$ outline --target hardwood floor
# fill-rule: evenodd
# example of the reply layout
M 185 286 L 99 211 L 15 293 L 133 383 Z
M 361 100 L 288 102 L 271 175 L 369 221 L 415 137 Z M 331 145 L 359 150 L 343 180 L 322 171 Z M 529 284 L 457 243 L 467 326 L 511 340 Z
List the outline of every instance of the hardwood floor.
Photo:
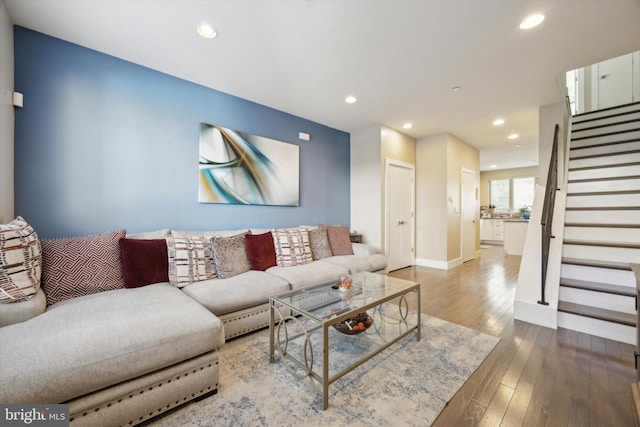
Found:
M 507 256 L 502 247 L 482 249 L 481 257 L 448 271 L 419 267 L 412 267 L 392 272 L 391 276 L 421 282 L 421 311 L 448 321 L 500 337 L 501 341 L 448 404 L 432 426 L 634 426 L 631 385 L 635 379 L 634 346 L 561 328 L 554 330 L 513 319 L 513 302 L 520 261 L 520 256 Z

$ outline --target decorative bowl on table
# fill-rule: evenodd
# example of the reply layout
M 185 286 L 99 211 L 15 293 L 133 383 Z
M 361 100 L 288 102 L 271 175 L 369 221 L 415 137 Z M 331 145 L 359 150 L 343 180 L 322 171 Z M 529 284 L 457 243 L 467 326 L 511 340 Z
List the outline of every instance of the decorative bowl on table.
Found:
M 336 329 L 336 330 L 344 334 L 349 335 L 355 335 L 363 332 L 369 328 L 373 323 L 373 319 L 366 313 L 359 313 L 350 318 L 343 321 L 332 326 Z

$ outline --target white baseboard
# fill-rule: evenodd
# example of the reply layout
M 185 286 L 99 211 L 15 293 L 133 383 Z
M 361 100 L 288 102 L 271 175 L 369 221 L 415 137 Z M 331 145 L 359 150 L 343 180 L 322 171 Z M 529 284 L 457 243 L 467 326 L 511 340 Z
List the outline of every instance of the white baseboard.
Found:
M 447 261 L 442 261 L 427 259 L 415 258 L 416 265 L 426 267 L 440 269 L 444 270 L 448 270 L 456 267 L 462 265 L 462 258 L 457 258 L 453 260 Z
M 514 319 L 520 320 L 531 323 L 554 329 L 557 329 L 558 323 L 557 307 L 551 307 L 535 303 L 533 304 L 516 300 L 514 303 Z

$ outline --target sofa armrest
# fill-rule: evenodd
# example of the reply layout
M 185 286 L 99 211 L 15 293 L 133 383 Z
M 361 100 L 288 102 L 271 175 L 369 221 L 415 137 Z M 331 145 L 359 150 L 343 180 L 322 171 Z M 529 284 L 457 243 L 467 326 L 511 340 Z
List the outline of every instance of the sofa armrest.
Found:
M 46 308 L 46 297 L 41 288 L 33 297 L 25 301 L 10 303 L 0 303 L 0 327 L 8 326 L 9 325 L 26 321 L 45 312 Z
M 373 255 L 376 254 L 376 249 L 372 246 L 366 244 L 358 243 L 352 243 L 353 251 L 354 255 L 361 256 Z

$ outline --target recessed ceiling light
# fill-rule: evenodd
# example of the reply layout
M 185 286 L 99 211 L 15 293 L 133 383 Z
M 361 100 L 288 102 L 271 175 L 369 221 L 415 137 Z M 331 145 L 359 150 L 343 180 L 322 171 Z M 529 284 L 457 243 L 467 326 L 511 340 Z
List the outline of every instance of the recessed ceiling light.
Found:
M 520 144 L 516 144 L 515 146 L 514 144 L 514 148 L 519 148 L 522 146 Z
M 217 36 L 217 32 L 214 28 L 207 24 L 202 24 L 197 27 L 197 31 L 202 37 L 211 39 L 216 37 Z
M 505 120 L 501 118 L 498 118 L 494 120 L 492 124 L 495 126 L 499 126 L 504 124 L 505 122 Z
M 461 90 L 461 87 L 459 86 L 455 86 L 451 89 L 453 92 L 457 92 Z
M 357 100 L 358 99 L 354 96 L 350 95 L 345 98 L 345 102 L 349 104 L 352 104 L 356 102 Z
M 508 135 L 508 139 L 512 139 L 512 140 L 517 138 L 520 136 L 516 133 L 512 133 Z
M 405 129 L 410 129 L 412 128 L 412 124 L 408 122 L 406 123 L 404 123 L 402 127 Z
M 519 27 L 524 30 L 533 28 L 537 26 L 541 23 L 542 23 L 545 18 L 545 16 L 541 14 L 535 14 L 528 17 L 524 20 L 521 22 Z
M 494 169 L 498 166 L 494 164 L 493 164 L 489 166 L 491 167 L 490 168 Z

